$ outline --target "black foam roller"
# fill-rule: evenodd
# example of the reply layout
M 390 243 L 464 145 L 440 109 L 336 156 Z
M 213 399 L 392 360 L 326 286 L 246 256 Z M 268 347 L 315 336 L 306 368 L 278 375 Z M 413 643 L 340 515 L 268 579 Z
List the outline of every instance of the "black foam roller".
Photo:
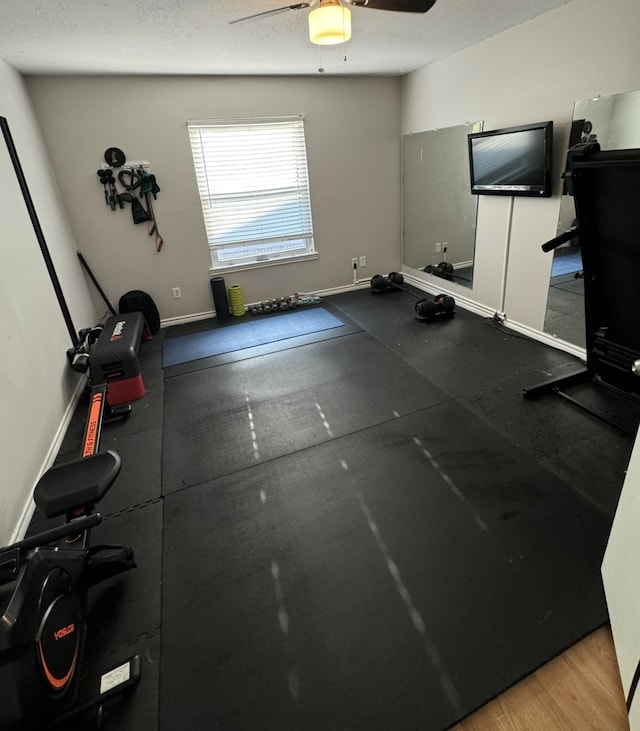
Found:
M 216 315 L 218 319 L 226 319 L 230 317 L 230 311 L 224 277 L 213 277 L 210 281 Z

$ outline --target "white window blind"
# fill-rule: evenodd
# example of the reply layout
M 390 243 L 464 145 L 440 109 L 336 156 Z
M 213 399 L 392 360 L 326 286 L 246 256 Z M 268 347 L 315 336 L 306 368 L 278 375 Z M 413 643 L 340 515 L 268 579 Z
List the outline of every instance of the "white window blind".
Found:
M 214 269 L 300 256 L 313 252 L 313 236 L 303 119 L 298 118 L 272 120 L 214 123 L 189 121 L 188 128 L 206 230 Z

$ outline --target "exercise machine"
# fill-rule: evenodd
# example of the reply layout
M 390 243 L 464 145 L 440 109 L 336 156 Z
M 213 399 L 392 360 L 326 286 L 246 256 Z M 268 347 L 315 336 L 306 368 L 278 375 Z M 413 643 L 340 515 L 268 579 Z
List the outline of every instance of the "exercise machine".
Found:
M 77 372 L 88 373 L 90 385 L 106 386 L 106 398 L 104 418 L 119 418 L 129 416 L 132 409 L 131 402 L 144 397 L 145 391 L 138 355 L 140 343 L 151 339 L 151 334 L 142 313 L 138 312 L 111 315 L 103 325 L 79 331 L 79 343 L 66 351 L 69 364 Z
M 524 389 L 524 397 L 531 398 L 547 392 L 552 392 L 613 425 L 635 435 L 640 415 L 640 317 L 637 306 L 640 277 L 640 250 L 637 245 L 640 228 L 640 209 L 637 198 L 640 187 L 640 149 L 601 151 L 597 142 L 574 146 L 569 150 L 565 175 L 568 192 L 574 196 L 576 211 L 576 226 L 542 246 L 544 251 L 550 251 L 571 238 L 578 237 L 583 260 L 586 340 L 586 365 L 563 378 L 555 379 Z M 597 389 L 623 401 L 632 418 L 623 420 L 611 415 L 609 409 L 594 408 L 569 393 L 569 387 L 589 383 Z
M 97 584 L 136 567 L 133 549 L 123 546 L 91 545 L 91 530 L 103 520 L 96 507 L 114 483 L 121 469 L 121 459 L 115 451 L 97 452 L 106 397 L 105 384 L 92 391 L 80 458 L 56 465 L 44 473 L 35 486 L 33 501 L 47 518 L 64 517 L 64 523 L 0 549 L 0 728 L 5 729 L 45 729 L 73 720 L 73 728 L 77 728 L 76 721 L 91 719 L 93 726 L 101 726 L 117 696 L 134 687 L 140 678 L 140 656 L 133 656 L 102 673 L 94 690 L 79 695 L 83 653 L 87 635 L 87 602 L 90 589 Z

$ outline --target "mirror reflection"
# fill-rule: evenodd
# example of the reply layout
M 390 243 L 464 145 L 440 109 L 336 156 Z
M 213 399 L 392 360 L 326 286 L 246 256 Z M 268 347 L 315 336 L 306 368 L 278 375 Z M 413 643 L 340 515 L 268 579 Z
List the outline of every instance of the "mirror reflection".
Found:
M 403 162 L 403 183 L 402 192 L 403 214 L 403 265 L 424 271 L 467 287 L 472 287 L 476 227 L 477 197 L 470 193 L 467 135 L 473 131 L 481 131 L 482 123 L 479 122 L 405 135 L 402 142 Z
M 640 90 L 577 102 L 574 107 L 569 147 L 580 142 L 597 141 L 602 149 L 627 149 L 640 147 Z M 544 329 L 545 332 L 580 347 L 585 347 L 584 307 L 584 292 L 579 242 L 575 238 L 554 250 Z M 571 228 L 575 220 L 575 208 L 572 196 L 562 194 L 557 231 L 558 235 Z

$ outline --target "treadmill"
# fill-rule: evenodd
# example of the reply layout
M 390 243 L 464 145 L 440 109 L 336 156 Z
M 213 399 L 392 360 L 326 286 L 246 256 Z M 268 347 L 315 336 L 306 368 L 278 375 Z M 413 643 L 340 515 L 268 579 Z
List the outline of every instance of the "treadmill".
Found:
M 550 380 L 523 390 L 524 397 L 532 398 L 544 393 L 552 392 L 620 429 L 635 436 L 640 419 L 640 149 L 600 150 L 598 143 L 585 143 L 570 148 L 567 157 L 567 167 L 564 176 L 569 194 L 574 196 L 577 226 L 542 245 L 542 249 L 548 252 L 575 236 L 579 239 L 583 261 L 586 340 L 586 366 L 566 376 Z

